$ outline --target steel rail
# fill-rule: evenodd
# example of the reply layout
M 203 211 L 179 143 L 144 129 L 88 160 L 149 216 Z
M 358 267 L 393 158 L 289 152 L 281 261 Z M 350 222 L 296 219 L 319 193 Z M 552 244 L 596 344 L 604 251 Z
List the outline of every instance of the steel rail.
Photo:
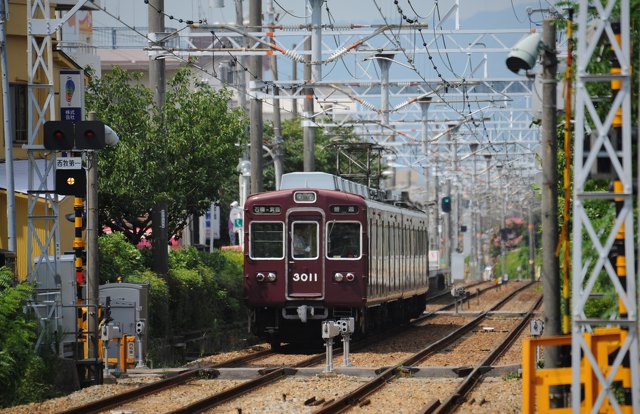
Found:
M 468 393 L 476 386 L 484 371 L 500 356 L 511 346 L 527 325 L 529 321 L 534 315 L 534 310 L 538 307 L 542 300 L 542 294 L 540 294 L 537 300 L 520 322 L 494 350 L 478 365 L 473 368 L 473 369 L 451 395 L 440 405 L 437 408 L 425 407 L 419 412 L 423 414 L 438 413 L 438 414 L 451 413 L 458 407 Z
M 128 402 L 183 384 L 203 374 L 204 370 L 198 369 L 186 371 L 172 377 L 155 382 L 136 389 L 121 393 L 61 412 L 65 414 L 87 414 L 98 413 L 121 405 Z
M 266 349 L 213 364 L 207 364 L 176 375 L 133 390 L 121 393 L 61 412 L 65 414 L 98 413 L 124 404 L 186 383 L 200 376 L 214 377 L 218 375 L 214 368 L 232 367 L 275 354 L 272 350 Z M 276 378 L 278 374 L 266 376 L 279 369 L 274 369 L 267 374 L 261 377 L 225 391 L 233 395 L 240 395 L 246 391 L 238 391 L 246 387 L 250 390 L 270 382 L 269 378 Z M 325 353 L 317 353 L 295 364 L 293 368 L 306 367 L 322 363 L 326 357 Z M 384 332 L 386 333 L 373 336 L 366 340 L 353 344 L 352 350 L 361 349 L 389 336 L 389 331 Z M 411 322 L 414 323 L 436 316 L 436 312 L 422 315 Z M 428 302 L 449 295 L 448 291 L 428 298 Z M 216 405 L 224 400 L 216 400 L 222 398 L 216 394 L 208 404 Z M 496 287 L 492 286 L 472 293 L 471 298 Z M 442 306 L 439 310 L 444 310 L 453 307 L 453 303 Z M 286 372 L 292 372 L 289 367 Z M 232 397 L 223 399 L 226 401 Z M 336 351 L 342 349 L 338 347 Z M 207 404 L 202 402 L 203 406 Z
M 437 351 L 461 338 L 468 332 L 478 325 L 480 321 L 487 317 L 489 312 L 497 309 L 510 300 L 523 290 L 531 286 L 534 282 L 529 282 L 516 290 L 497 303 L 490 309 L 481 313 L 474 319 L 443 338 L 433 343 L 404 360 L 398 365 L 384 369 L 380 374 L 370 381 L 362 386 L 327 405 L 313 412 L 313 414 L 332 414 L 339 413 L 354 405 L 365 397 L 383 386 L 391 380 L 396 378 L 416 363 L 426 358 Z M 429 405 L 434 406 L 431 402 Z
M 258 378 L 243 383 L 239 385 L 195 402 L 186 406 L 170 412 L 170 414 L 183 414 L 198 413 L 210 409 L 215 406 L 230 400 L 262 386 L 269 384 L 295 372 L 293 368 L 278 368 Z

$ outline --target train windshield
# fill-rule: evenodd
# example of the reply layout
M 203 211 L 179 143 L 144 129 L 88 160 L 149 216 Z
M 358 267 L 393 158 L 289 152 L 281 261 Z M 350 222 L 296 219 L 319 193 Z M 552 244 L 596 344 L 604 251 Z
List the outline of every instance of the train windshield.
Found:
M 250 226 L 250 249 L 249 253 L 251 258 L 274 259 L 282 259 L 284 256 L 284 223 L 280 222 L 252 222 Z
M 360 223 L 354 222 L 329 222 L 327 225 L 327 256 L 332 259 L 347 258 L 352 259 L 361 257 L 361 246 L 360 239 L 361 230 Z
M 298 259 L 314 259 L 318 257 L 318 245 L 317 240 L 318 230 L 318 226 L 316 222 L 295 222 L 293 225 L 293 237 L 292 241 L 293 247 L 293 258 Z

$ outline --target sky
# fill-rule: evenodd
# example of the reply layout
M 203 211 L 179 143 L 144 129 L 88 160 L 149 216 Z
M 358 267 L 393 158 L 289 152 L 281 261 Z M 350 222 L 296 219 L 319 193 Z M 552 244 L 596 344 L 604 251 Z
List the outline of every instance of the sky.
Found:
M 460 19 L 461 29 L 478 28 L 507 28 L 533 26 L 542 20 L 542 13 L 533 13 L 531 23 L 526 9 L 547 9 L 556 1 L 542 0 L 537 1 L 525 0 L 460 0 Z M 196 20 L 206 19 L 210 23 L 230 23 L 235 21 L 235 0 L 164 0 L 166 13 L 178 18 Z M 323 7 L 324 20 L 327 6 L 338 23 L 374 23 L 382 20 L 376 3 L 386 16 L 398 16 L 397 7 L 392 0 L 328 0 Z M 147 26 L 147 13 L 148 7 L 143 0 L 101 0 L 103 6 L 128 24 L 143 27 Z M 409 17 L 421 16 L 420 20 L 429 22 L 437 13 L 433 5 L 438 4 L 440 15 L 444 16 L 452 7 L 454 0 L 427 1 L 423 0 L 401 0 L 397 3 Z M 299 24 L 304 23 L 306 0 L 273 0 L 275 12 L 283 15 L 283 24 Z M 116 21 L 103 13 L 95 13 L 94 18 L 94 26 L 111 26 L 118 25 Z M 243 0 L 243 8 L 247 17 L 249 8 L 249 0 Z M 262 0 L 263 13 L 267 11 L 270 0 Z M 166 20 L 167 26 L 180 24 Z M 223 8 L 213 7 L 220 4 L 224 4 Z

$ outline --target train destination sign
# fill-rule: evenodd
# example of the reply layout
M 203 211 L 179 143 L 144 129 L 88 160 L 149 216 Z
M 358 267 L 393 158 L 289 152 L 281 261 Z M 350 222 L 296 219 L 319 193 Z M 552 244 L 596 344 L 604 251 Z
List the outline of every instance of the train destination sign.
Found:
M 358 213 L 359 210 L 357 206 L 349 205 L 331 205 L 330 208 L 331 212 L 337 214 L 354 214 Z
M 279 206 L 269 206 L 255 205 L 253 208 L 253 213 L 258 214 L 280 214 L 281 212 L 281 207 Z

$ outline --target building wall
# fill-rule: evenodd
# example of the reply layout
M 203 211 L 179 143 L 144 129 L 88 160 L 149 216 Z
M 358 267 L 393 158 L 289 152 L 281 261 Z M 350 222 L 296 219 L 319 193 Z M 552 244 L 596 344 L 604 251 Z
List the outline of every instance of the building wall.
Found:
M 28 198 L 26 194 L 17 193 L 15 198 L 16 214 L 16 238 L 17 242 L 16 263 L 16 273 L 19 281 L 23 281 L 27 279 L 28 269 L 27 256 L 27 250 L 28 246 L 27 239 L 28 229 L 27 224 Z M 73 213 L 73 197 L 66 197 L 60 201 L 59 206 L 60 213 L 62 218 L 59 222 L 61 244 L 60 249 L 61 253 L 68 252 L 73 250 L 73 240 L 75 231 L 73 223 L 64 219 L 64 215 Z M 8 249 L 7 236 L 7 220 L 0 220 L 0 249 Z M 34 225 L 41 241 L 45 234 L 44 221 L 35 220 Z M 0 211 L 6 212 L 6 191 L 0 192 Z M 43 202 L 39 202 L 33 215 L 40 216 L 45 214 Z M 33 252 L 32 257 L 35 258 L 40 255 L 41 251 L 36 245 L 34 240 Z M 53 248 L 47 254 L 53 255 Z

